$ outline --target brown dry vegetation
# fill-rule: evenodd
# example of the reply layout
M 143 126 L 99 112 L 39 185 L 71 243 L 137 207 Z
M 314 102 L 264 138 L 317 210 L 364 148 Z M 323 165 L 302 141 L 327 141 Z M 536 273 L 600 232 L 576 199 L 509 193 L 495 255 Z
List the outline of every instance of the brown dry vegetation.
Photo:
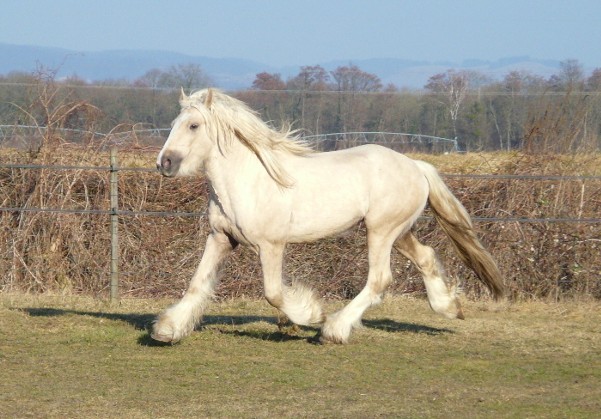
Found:
M 0 290 L 12 291 L 81 293 L 95 295 L 106 295 L 109 282 L 110 250 L 109 215 L 2 211 L 0 221 L 0 268 L 2 272 Z M 584 294 L 601 298 L 601 223 L 490 221 L 476 221 L 477 232 L 497 260 L 514 299 L 548 297 L 555 299 Z M 202 252 L 208 224 L 205 217 L 124 215 L 119 218 L 121 294 L 132 296 L 178 296 L 185 289 Z M 487 218 L 598 218 L 601 213 L 601 179 L 523 179 L 446 177 L 447 183 L 473 216 Z M 25 209 L 43 208 L 109 210 L 109 171 L 0 168 L 0 206 Z M 356 294 L 364 284 L 367 273 L 365 234 L 361 226 L 343 235 L 310 244 L 291 245 L 288 249 L 285 270 L 287 276 L 313 285 L 326 297 L 347 298 Z M 515 153 L 419 155 L 413 157 L 431 161 L 445 174 L 600 175 L 601 159 L 600 154 L 538 155 Z M 203 179 L 163 179 L 156 173 L 123 171 L 119 175 L 120 209 L 126 211 L 158 211 L 203 212 L 206 208 L 206 186 Z M 80 148 L 57 143 L 32 157 L 24 152 L 1 150 L 3 163 L 108 166 L 110 158 L 100 145 Z M 224 264 L 218 296 L 258 296 L 262 292 L 260 267 L 255 254 L 241 248 Z M 448 241 L 433 220 L 425 219 L 417 223 L 416 232 L 422 241 L 435 247 L 441 256 L 450 275 L 461 280 L 468 295 L 478 297 L 484 292 L 456 257 Z M 396 280 L 391 291 L 398 293 L 423 293 L 423 286 L 418 272 L 400 255 L 393 254 L 393 270 Z M 120 152 L 120 167 L 152 167 L 157 152 L 139 149 Z

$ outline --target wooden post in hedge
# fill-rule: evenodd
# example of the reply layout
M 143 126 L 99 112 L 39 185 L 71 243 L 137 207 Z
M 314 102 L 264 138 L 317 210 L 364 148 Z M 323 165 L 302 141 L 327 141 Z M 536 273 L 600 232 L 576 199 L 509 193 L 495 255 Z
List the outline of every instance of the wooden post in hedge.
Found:
M 112 146 L 110 153 L 110 189 L 111 223 L 111 262 L 110 267 L 111 271 L 110 278 L 110 302 L 113 303 L 117 302 L 119 297 L 119 275 L 118 271 L 119 249 L 118 224 L 118 179 L 117 156 L 117 148 Z

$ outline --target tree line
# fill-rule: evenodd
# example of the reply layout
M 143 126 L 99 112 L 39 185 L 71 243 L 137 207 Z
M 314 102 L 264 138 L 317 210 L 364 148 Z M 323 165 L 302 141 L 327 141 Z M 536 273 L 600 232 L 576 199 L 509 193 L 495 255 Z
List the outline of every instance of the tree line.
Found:
M 511 71 L 500 80 L 493 80 L 481 72 L 451 69 L 431 76 L 421 91 L 409 91 L 390 84 L 384 85 L 378 76 L 367 72 L 352 63 L 329 71 L 318 65 L 301 67 L 298 74 L 285 80 L 279 74 L 264 72 L 257 74 L 249 89 L 229 93 L 246 102 L 275 125 L 290 121 L 307 134 L 321 134 L 358 131 L 401 132 L 457 139 L 460 148 L 467 151 L 521 149 L 536 152 L 564 152 L 598 150 L 601 146 L 601 68 L 595 69 L 587 78 L 581 64 L 576 60 L 561 61 L 558 73 L 547 78 L 524 71 Z M 178 112 L 177 96 L 180 88 L 189 91 L 213 85 L 210 76 L 197 64 L 175 65 L 167 70 L 153 69 L 134 81 L 107 80 L 91 83 L 74 76 L 58 80 L 55 70 L 40 68 L 31 74 L 15 72 L 0 77 L 0 124 L 23 124 L 46 125 L 50 121 L 63 128 L 82 128 L 108 132 L 118 126 L 138 125 L 165 129 Z M 54 108 L 61 110 L 61 119 L 51 114 Z

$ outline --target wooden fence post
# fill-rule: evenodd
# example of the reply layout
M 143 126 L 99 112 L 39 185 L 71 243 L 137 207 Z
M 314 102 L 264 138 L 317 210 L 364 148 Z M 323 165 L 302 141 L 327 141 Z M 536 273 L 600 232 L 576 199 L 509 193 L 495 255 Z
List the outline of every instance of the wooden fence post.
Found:
M 110 190 L 111 220 L 110 226 L 111 234 L 111 257 L 110 292 L 110 302 L 113 303 L 117 302 L 119 298 L 119 274 L 118 270 L 119 254 L 118 215 L 118 179 L 117 156 L 117 147 L 112 147 L 110 151 Z

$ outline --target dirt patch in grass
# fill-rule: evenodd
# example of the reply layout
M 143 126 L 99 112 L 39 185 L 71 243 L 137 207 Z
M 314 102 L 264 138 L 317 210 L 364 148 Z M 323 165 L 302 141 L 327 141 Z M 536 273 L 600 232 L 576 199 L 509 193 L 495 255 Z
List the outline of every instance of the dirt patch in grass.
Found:
M 263 417 L 401 417 L 594 417 L 601 409 L 601 338 L 599 328 L 601 313 L 599 302 L 569 302 L 558 304 L 531 302 L 502 306 L 479 302 L 466 302 L 467 321 L 449 321 L 432 314 L 424 300 L 394 297 L 367 312 L 363 329 L 357 331 L 347 346 L 322 346 L 311 343 L 317 331 L 306 327 L 296 333 L 277 330 L 276 313 L 266 302 L 238 299 L 213 305 L 200 329 L 176 346 L 157 346 L 149 339 L 146 328 L 167 301 L 125 300 L 117 307 L 90 298 L 0 295 L 0 417 Z M 327 304 L 332 311 L 342 302 Z

